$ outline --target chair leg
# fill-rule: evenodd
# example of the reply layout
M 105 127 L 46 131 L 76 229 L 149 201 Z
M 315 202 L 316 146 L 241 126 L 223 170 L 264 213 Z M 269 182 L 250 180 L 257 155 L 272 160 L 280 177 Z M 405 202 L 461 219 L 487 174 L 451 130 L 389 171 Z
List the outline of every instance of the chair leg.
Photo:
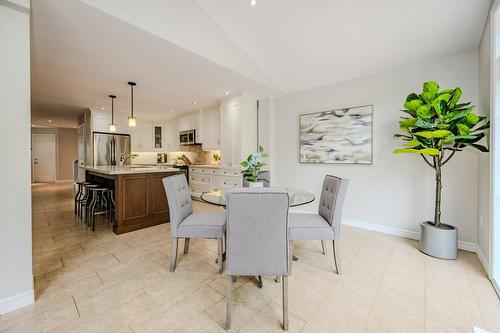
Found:
M 337 274 L 341 275 L 341 268 L 340 255 L 340 251 L 338 245 L 338 240 L 336 243 L 334 239 L 333 242 L 333 253 L 334 261 L 337 272 Z
M 178 242 L 178 238 L 172 238 L 172 242 L 171 257 L 170 272 L 174 272 L 176 265 L 177 254 Z
M 325 240 L 321 240 L 322 251 L 323 255 L 326 255 L 326 244 Z
M 282 276 L 282 294 L 283 314 L 283 329 L 284 331 L 288 331 L 288 277 L 286 276 Z
M 233 277 L 229 275 L 228 276 L 227 286 L 226 305 L 226 328 L 228 331 L 231 327 L 231 316 L 232 296 L 232 285 Z
M 219 273 L 222 274 L 223 272 L 223 243 L 224 241 L 222 237 L 218 239 L 217 240 L 218 259 L 219 271 Z
M 189 249 L 190 238 L 185 238 L 184 245 L 184 254 L 187 254 Z

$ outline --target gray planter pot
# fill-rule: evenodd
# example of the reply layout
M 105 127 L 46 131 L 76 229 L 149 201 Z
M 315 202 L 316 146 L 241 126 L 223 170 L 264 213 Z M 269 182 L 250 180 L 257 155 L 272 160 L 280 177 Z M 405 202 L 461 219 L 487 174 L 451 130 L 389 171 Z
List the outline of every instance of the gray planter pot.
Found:
M 456 259 L 458 252 L 458 229 L 452 225 L 441 224 L 442 228 L 437 228 L 430 222 L 424 222 L 419 226 L 421 227 L 420 244 L 420 250 L 424 253 L 431 256 L 442 259 Z

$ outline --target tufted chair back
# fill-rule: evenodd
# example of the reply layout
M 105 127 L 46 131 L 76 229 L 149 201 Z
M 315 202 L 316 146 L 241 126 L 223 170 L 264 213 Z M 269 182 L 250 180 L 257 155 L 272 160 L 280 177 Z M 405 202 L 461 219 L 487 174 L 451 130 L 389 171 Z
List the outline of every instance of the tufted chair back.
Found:
M 340 229 L 342 214 L 342 210 L 347 189 L 349 183 L 348 179 L 341 178 L 329 175 L 327 175 L 324 180 L 319 204 L 318 213 L 320 215 L 332 226 L 337 239 L 340 235 Z
M 170 219 L 171 237 L 177 237 L 177 230 L 180 223 L 193 212 L 192 207 L 192 201 L 188 184 L 184 173 L 163 178 L 162 180 L 167 197 L 169 208 Z

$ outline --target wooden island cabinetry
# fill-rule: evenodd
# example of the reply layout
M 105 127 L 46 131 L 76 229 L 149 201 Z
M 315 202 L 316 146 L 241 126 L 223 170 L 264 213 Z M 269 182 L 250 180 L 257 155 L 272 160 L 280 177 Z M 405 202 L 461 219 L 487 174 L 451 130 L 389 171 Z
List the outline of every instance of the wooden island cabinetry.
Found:
M 115 221 L 113 225 L 113 230 L 116 234 L 120 234 L 160 224 L 169 222 L 169 210 L 167 200 L 162 181 L 164 177 L 169 176 L 183 172 L 178 169 L 172 168 L 146 167 L 140 168 L 126 167 L 122 168 L 114 167 L 86 167 L 86 180 L 91 182 L 103 184 L 114 189 L 115 205 Z

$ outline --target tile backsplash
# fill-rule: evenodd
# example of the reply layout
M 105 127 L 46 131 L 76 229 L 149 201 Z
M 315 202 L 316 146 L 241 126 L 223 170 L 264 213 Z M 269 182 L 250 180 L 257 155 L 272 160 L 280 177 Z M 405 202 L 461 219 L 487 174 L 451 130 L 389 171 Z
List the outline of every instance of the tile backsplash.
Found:
M 201 146 L 187 146 L 184 151 L 174 152 L 167 152 L 167 162 L 172 163 L 178 158 L 176 157 L 184 155 L 194 164 L 217 164 L 212 155 L 217 152 L 220 156 L 220 151 L 205 151 L 201 149 Z M 139 155 L 131 161 L 134 164 L 152 164 L 156 163 L 157 159 L 157 152 L 134 152 L 132 153 Z

